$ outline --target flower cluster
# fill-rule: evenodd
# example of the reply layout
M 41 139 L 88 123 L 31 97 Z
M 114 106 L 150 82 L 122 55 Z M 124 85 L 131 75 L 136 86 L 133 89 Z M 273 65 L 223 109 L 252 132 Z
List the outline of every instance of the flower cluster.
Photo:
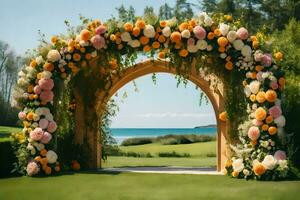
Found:
M 81 70 L 89 69 L 91 60 L 99 59 L 105 52 L 112 53 L 108 56 L 108 63 L 103 58 L 103 64 L 110 67 L 99 66 L 99 76 L 105 80 L 105 76 L 122 69 L 120 61 L 122 55 L 134 51 L 154 55 L 161 59 L 172 62 L 174 58 L 190 61 L 198 56 L 207 55 L 220 59 L 223 63 L 224 71 L 228 72 L 232 70 L 241 71 L 246 75 L 243 85 L 249 108 L 249 117 L 247 128 L 241 135 L 241 142 L 244 149 L 235 157 L 228 160 L 225 167 L 229 174 L 235 177 L 262 177 L 266 174 L 281 172 L 279 176 L 283 177 L 288 168 L 285 152 L 280 149 L 280 141 L 278 135 L 282 135 L 285 122 L 280 103 L 281 91 L 284 87 L 285 81 L 278 65 L 283 58 L 283 53 L 277 52 L 274 60 L 271 54 L 265 53 L 259 50 L 259 41 L 257 37 L 250 35 L 247 29 L 243 27 L 239 28 L 230 24 L 214 22 L 212 18 L 204 12 L 196 18 L 179 23 L 176 19 L 158 21 L 154 24 L 148 24 L 139 17 L 134 23 L 130 22 L 123 23 L 119 22 L 113 25 L 102 23 L 97 20 L 91 21 L 76 35 L 61 38 L 54 36 L 51 40 L 52 44 L 50 48 L 33 59 L 29 65 L 24 67 L 19 74 L 18 87 L 15 92 L 15 98 L 23 107 L 23 111 L 19 113 L 19 117 L 23 122 L 24 127 L 23 132 L 24 137 L 20 137 L 21 142 L 27 141 L 27 148 L 32 156 L 27 167 L 27 175 L 35 175 L 41 172 L 49 174 L 60 169 L 55 152 L 51 150 L 46 150 L 57 128 L 50 109 L 53 103 L 54 95 L 53 90 L 55 86 L 54 79 L 59 77 L 63 79 L 74 76 Z M 229 121 L 226 111 L 219 114 L 219 118 L 224 124 Z M 232 20 L 230 16 L 225 16 L 228 21 Z M 117 54 L 116 50 L 123 53 Z M 78 165 L 73 163 L 78 169 Z

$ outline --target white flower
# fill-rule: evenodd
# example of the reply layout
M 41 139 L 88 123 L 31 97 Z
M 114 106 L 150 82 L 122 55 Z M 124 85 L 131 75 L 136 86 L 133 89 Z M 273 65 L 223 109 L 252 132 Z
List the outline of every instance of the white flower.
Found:
M 18 74 L 18 75 L 20 78 L 26 76 L 26 74 L 22 71 L 21 70 Z
M 237 36 L 236 31 L 229 31 L 227 34 L 227 38 L 230 43 L 231 43 L 236 40 Z
M 199 14 L 199 19 L 203 21 L 204 21 L 205 18 L 208 17 L 207 13 L 206 12 L 202 12 L 200 13 Z
M 67 54 L 66 57 L 67 60 L 71 60 L 72 58 L 73 57 L 69 54 Z
M 89 45 L 89 42 L 88 41 L 80 40 L 79 42 L 80 46 L 84 47 Z
M 256 80 L 254 81 L 252 81 L 249 85 L 249 86 L 251 93 L 256 94 L 259 92 L 260 86 L 260 82 Z
M 211 51 L 213 48 L 213 46 L 212 45 L 208 45 L 207 47 L 207 51 Z
M 252 50 L 250 46 L 248 45 L 246 45 L 242 48 L 241 53 L 244 57 L 250 57 L 252 52 Z
M 282 115 L 281 115 L 275 119 L 274 120 L 274 121 L 278 127 L 284 127 L 286 123 L 286 120 L 284 116 Z
M 30 144 L 32 143 L 28 143 L 27 148 L 31 153 L 31 155 L 35 155 L 36 153 L 36 149 L 34 148 L 35 147 Z
M 48 158 L 48 163 L 52 164 L 56 162 L 58 157 L 56 153 L 54 151 L 50 150 L 49 150 L 46 155 L 47 160 Z
M 226 53 L 221 53 L 220 56 L 222 59 L 225 59 L 227 55 Z
M 155 35 L 155 30 L 153 26 L 151 25 L 146 25 L 143 32 L 145 36 L 149 38 L 153 38 Z
M 288 165 L 287 160 L 279 160 L 278 163 L 279 167 L 282 169 L 288 168 Z
M 235 40 L 233 43 L 234 48 L 237 50 L 242 50 L 242 49 L 244 46 L 244 44 L 242 40 Z
M 61 57 L 60 53 L 56 50 L 50 50 L 47 55 L 47 60 L 51 62 L 55 62 L 60 60 L 61 58 Z
M 262 162 L 263 166 L 267 169 L 271 170 L 274 169 L 275 165 L 276 167 L 277 161 L 272 155 L 267 155 Z
M 189 30 L 186 29 L 181 32 L 181 36 L 184 38 L 188 38 L 186 39 L 190 38 L 191 35 Z
M 23 78 L 19 78 L 21 79 L 18 79 L 17 84 L 22 87 L 23 87 L 29 84 L 29 82 Z
M 97 51 L 94 51 L 91 53 L 91 57 L 95 58 L 97 55 Z
M 33 145 L 37 148 L 38 151 L 40 151 L 45 148 L 44 144 L 37 142 L 36 141 Z
M 136 40 L 132 40 L 128 42 L 128 45 L 134 48 L 136 48 L 140 46 L 140 44 L 139 40 L 135 39 Z
M 196 44 L 196 46 L 199 48 L 197 49 L 204 50 L 207 48 L 207 42 L 204 40 L 198 40 Z
M 123 32 L 121 35 L 121 40 L 125 42 L 128 42 L 132 40 L 130 34 L 127 32 Z
M 226 35 L 228 32 L 230 27 L 229 26 L 229 25 L 222 23 L 220 25 L 220 30 L 222 35 L 225 36 L 226 36 Z
M 233 170 L 237 172 L 241 172 L 244 168 L 243 159 L 239 158 L 241 159 L 238 159 L 234 160 L 232 164 Z
M 38 65 L 44 62 L 44 60 L 42 56 L 39 56 L 35 59 Z
M 213 23 L 212 19 L 208 16 L 205 16 L 204 23 L 206 26 L 211 26 Z
M 52 73 L 49 71 L 43 71 L 41 74 L 42 78 L 44 78 L 48 79 L 52 77 Z
M 247 98 L 248 97 L 251 95 L 251 91 L 249 85 L 246 85 L 244 89 L 244 92 Z
M 249 170 L 245 169 L 244 168 L 243 173 L 246 177 L 247 176 L 250 174 Z
M 198 48 L 196 45 L 188 45 L 187 48 L 188 51 L 192 53 L 193 53 L 197 52 Z
M 166 26 L 166 27 L 162 29 L 162 33 L 165 37 L 169 37 L 171 34 L 171 30 L 169 26 Z

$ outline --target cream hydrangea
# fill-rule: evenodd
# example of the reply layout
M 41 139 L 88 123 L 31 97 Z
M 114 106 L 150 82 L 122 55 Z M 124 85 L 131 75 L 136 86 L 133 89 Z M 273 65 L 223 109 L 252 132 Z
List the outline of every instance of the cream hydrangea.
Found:
M 128 42 L 132 40 L 131 35 L 130 37 L 130 33 L 126 32 L 123 32 L 121 35 L 121 40 L 125 42 Z
M 237 172 L 241 172 L 244 168 L 243 159 L 241 158 L 234 160 L 232 164 L 233 170 Z
M 222 35 L 225 36 L 226 36 L 226 35 L 228 32 L 230 27 L 229 26 L 229 25 L 222 23 L 221 23 L 219 27 Z
M 198 40 L 196 44 L 196 46 L 197 46 L 199 50 L 205 50 L 206 49 L 208 45 L 206 41 L 204 40 Z
M 155 30 L 153 26 L 151 25 L 146 25 L 143 31 L 144 35 L 149 38 L 153 38 L 155 35 Z
M 57 51 L 59 50 L 50 50 L 47 55 L 47 60 L 51 62 L 56 62 L 60 60 L 61 58 L 61 56 L 59 52 Z
M 49 164 L 52 164 L 56 162 L 58 157 L 56 153 L 54 151 L 50 150 L 49 150 L 46 155 L 46 157 L 48 161 Z
M 274 169 L 277 163 L 277 160 L 271 155 L 267 155 L 262 162 L 263 166 L 267 169 L 270 170 Z
M 184 38 L 188 38 L 186 39 L 190 38 L 191 35 L 189 30 L 186 29 L 181 32 L 181 36 Z

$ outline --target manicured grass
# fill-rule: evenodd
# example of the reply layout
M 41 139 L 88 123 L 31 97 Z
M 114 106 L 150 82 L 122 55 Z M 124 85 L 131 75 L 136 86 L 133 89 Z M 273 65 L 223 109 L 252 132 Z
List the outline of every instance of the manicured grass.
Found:
M 145 200 L 165 200 L 170 199 L 174 200 L 213 199 L 237 199 L 241 200 L 246 199 L 273 199 L 271 200 L 283 199 L 287 200 L 292 199 L 297 199 L 297 194 L 299 193 L 300 181 L 263 182 L 255 181 L 249 181 L 234 179 L 225 176 L 203 175 L 178 175 L 156 174 L 146 174 L 124 173 L 118 174 L 84 173 L 65 175 L 55 177 L 41 178 L 20 177 L 16 178 L 0 179 L 0 199 L 16 200 L 55 199 L 73 200 L 82 199 L 106 199 L 113 200 L 117 199 L 128 200 Z
M 200 157 L 202 158 L 197 157 L 193 157 L 187 158 L 183 157 L 179 158 L 171 157 L 159 157 L 147 158 L 141 157 L 137 158 L 133 157 L 117 156 L 110 156 L 106 162 L 102 162 L 102 164 L 104 168 L 111 167 L 126 167 L 131 166 L 129 167 L 142 166 L 176 166 L 197 167 L 201 166 L 210 167 L 215 167 L 216 165 L 216 157 Z
M 177 153 L 182 154 L 187 153 L 194 157 L 194 156 L 199 157 L 206 157 L 207 154 L 216 153 L 216 141 L 212 141 L 210 142 L 204 142 L 189 144 L 168 145 L 164 145 L 157 143 L 147 144 L 143 145 L 127 146 L 120 146 L 120 150 L 126 152 L 147 153 L 151 153 L 152 155 L 156 155 L 160 152 L 170 152 L 174 151 Z
M 23 129 L 16 127 L 0 126 L 0 141 L 6 141 L 11 139 L 9 138 L 11 133 L 13 133 L 21 131 Z

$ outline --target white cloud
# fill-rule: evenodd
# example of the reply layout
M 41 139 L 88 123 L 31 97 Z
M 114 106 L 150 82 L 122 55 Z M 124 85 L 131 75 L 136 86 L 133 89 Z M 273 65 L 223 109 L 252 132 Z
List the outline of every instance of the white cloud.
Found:
M 174 113 L 169 112 L 165 113 L 147 113 L 135 115 L 138 117 L 145 118 L 170 118 L 168 117 L 175 118 L 202 118 L 215 116 L 215 114 L 213 113 Z

